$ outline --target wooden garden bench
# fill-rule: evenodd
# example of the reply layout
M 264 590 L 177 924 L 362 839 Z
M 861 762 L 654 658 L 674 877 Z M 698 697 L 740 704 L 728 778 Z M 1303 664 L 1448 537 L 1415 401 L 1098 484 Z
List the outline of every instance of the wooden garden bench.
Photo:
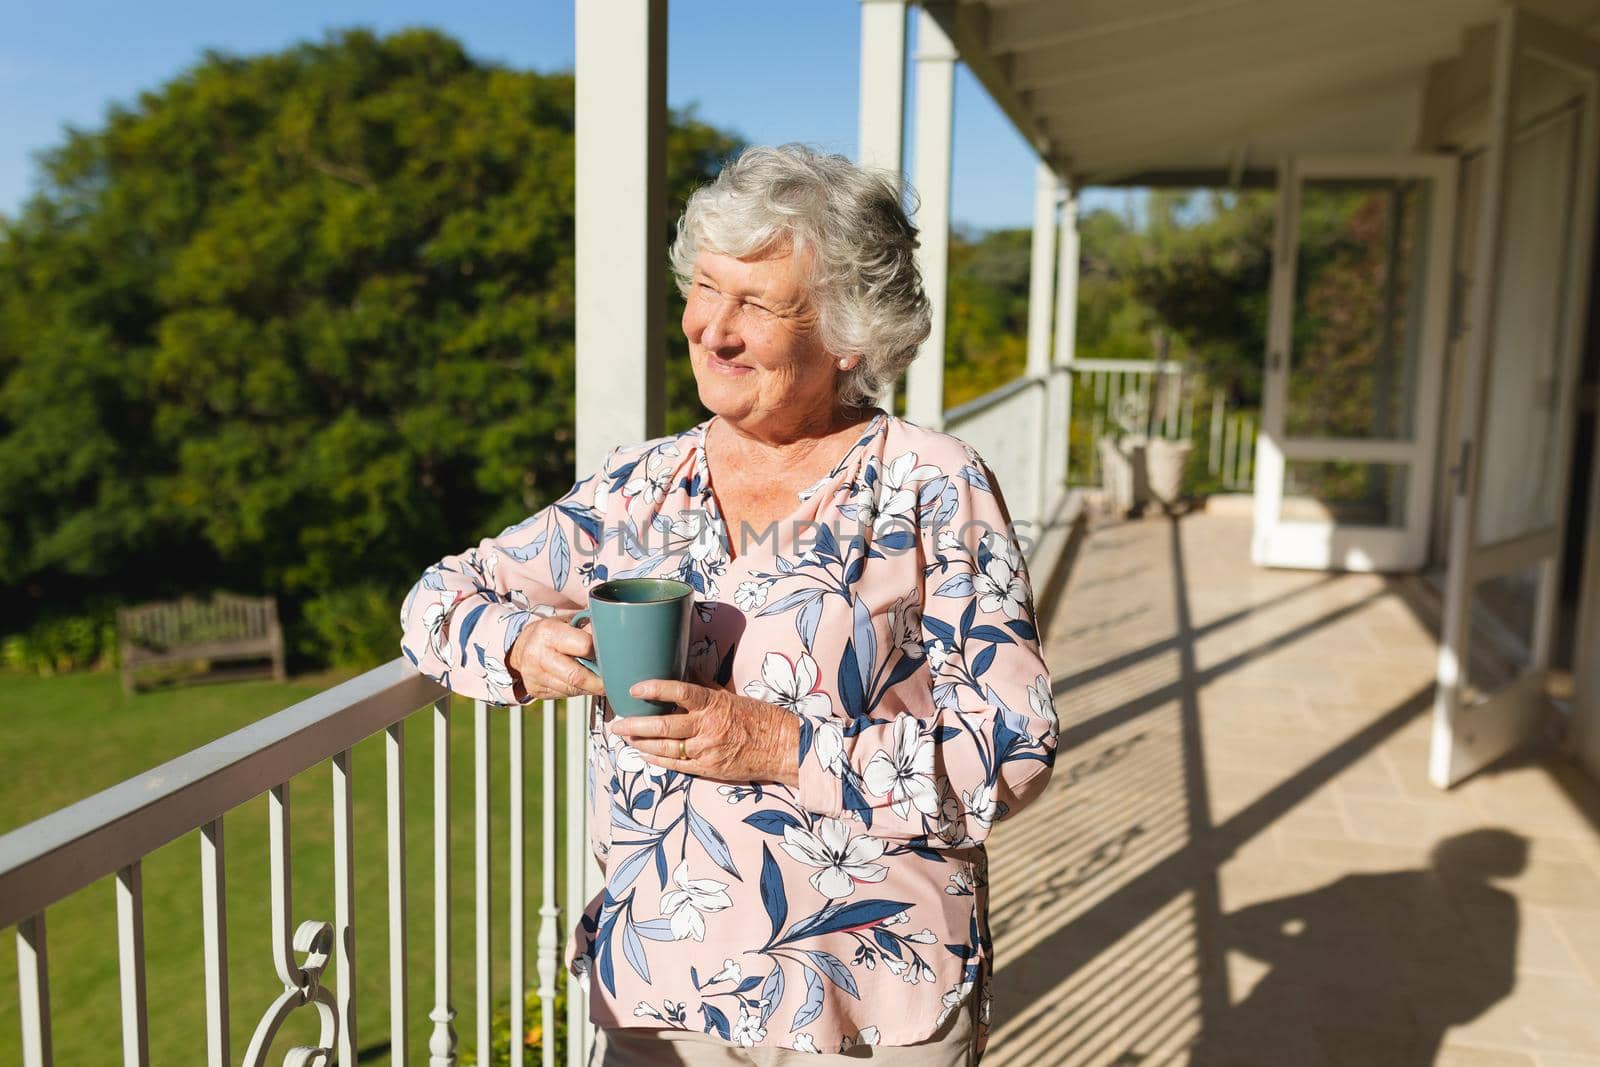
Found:
M 218 661 L 258 660 L 263 662 L 222 670 L 210 669 L 203 678 L 268 676 L 280 681 L 285 679 L 283 638 L 273 597 L 247 597 L 219 593 L 208 603 L 190 598 L 117 609 L 117 621 L 123 691 L 132 694 L 138 686 L 137 673 L 140 668 L 205 660 L 210 667 Z

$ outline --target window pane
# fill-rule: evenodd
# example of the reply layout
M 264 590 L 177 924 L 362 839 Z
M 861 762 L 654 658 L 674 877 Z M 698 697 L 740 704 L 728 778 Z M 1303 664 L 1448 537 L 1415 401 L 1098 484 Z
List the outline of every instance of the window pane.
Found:
M 1536 563 L 1503 575 L 1478 582 L 1473 588 L 1469 619 L 1469 651 L 1463 679 L 1462 700 L 1467 706 L 1479 702 L 1517 680 L 1531 663 L 1538 579 L 1541 565 Z
M 1583 88 L 1568 75 L 1532 58 L 1520 62 L 1516 85 L 1520 115 L 1541 103 L 1546 107 L 1523 121 L 1508 153 L 1503 228 L 1490 339 L 1487 408 L 1477 493 L 1476 540 L 1479 545 L 1495 544 L 1554 526 L 1564 384 L 1570 376 L 1562 342 L 1567 323 L 1568 271 L 1575 207 L 1574 174 L 1581 109 L 1575 95 Z
M 1286 432 L 1291 436 L 1405 440 L 1412 437 L 1422 309 L 1430 182 L 1424 179 L 1311 179 L 1301 185 L 1294 311 L 1287 387 Z
M 1405 518 L 1406 487 L 1409 470 L 1408 465 L 1349 461 L 1307 461 L 1289 460 L 1285 466 L 1284 491 L 1280 508 L 1280 520 L 1287 521 L 1333 522 L 1345 525 L 1387 527 L 1403 527 Z

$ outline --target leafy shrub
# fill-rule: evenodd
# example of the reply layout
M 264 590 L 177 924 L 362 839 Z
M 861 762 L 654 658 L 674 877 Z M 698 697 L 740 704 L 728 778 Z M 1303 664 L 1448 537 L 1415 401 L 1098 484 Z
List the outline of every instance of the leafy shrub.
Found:
M 3 672 L 49 676 L 76 670 L 107 669 L 115 667 L 117 662 L 117 640 L 114 605 L 106 602 L 82 613 L 47 616 L 35 620 L 26 630 L 0 639 L 0 668 Z
M 308 660 L 338 668 L 370 669 L 398 656 L 400 635 L 399 611 L 406 591 L 376 582 L 367 582 L 326 591 L 301 605 L 299 618 L 289 623 L 291 646 Z
M 509 1005 L 497 1007 L 492 1017 L 490 1059 L 487 1066 L 470 1054 L 462 1059 L 463 1067 L 508 1067 L 510 1060 L 510 1028 Z M 524 1020 L 528 1030 L 522 1035 L 525 1064 L 535 1067 L 541 1062 L 544 1033 L 540 1020 L 540 1002 L 536 989 L 528 989 L 524 998 Z M 558 966 L 556 978 L 556 994 L 554 999 L 556 1063 L 565 1063 L 567 1053 L 566 1002 L 567 974 L 564 967 Z

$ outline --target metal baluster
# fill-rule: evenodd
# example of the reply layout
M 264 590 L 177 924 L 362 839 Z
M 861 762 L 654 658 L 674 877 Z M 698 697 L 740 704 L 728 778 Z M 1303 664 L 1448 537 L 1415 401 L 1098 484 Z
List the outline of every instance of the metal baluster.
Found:
M 541 704 L 541 730 L 543 742 L 541 756 L 541 870 L 542 896 L 538 962 L 542 1057 L 542 1067 L 555 1067 L 557 1020 L 555 1016 L 555 1002 L 561 915 L 556 896 L 556 792 L 557 782 L 556 731 L 557 705 L 553 700 Z M 579 799 L 569 797 L 569 804 L 579 803 Z M 578 847 L 569 838 L 568 849 Z
M 1091 409 L 1090 459 L 1088 484 L 1095 485 L 1101 482 L 1100 467 L 1099 442 L 1103 429 L 1106 410 L 1106 398 L 1108 374 L 1102 371 L 1096 371 L 1091 374 L 1094 402 Z
M 1074 404 L 1074 391 L 1077 380 L 1077 374 L 1069 364 L 1064 372 L 1065 382 L 1063 425 L 1064 440 L 1062 446 L 1065 450 L 1061 487 L 1064 490 L 1072 484 L 1072 431 Z
M 475 947 L 475 978 L 476 1052 L 479 1063 L 487 1063 L 489 1058 L 492 1004 L 493 1000 L 490 949 L 491 925 L 491 871 L 489 794 L 490 788 L 488 703 L 475 699 L 474 706 Z
M 1179 392 L 1181 388 L 1181 380 L 1177 371 L 1168 371 L 1163 375 L 1161 383 L 1161 393 L 1163 408 L 1163 436 L 1169 439 L 1175 439 L 1178 433 L 1178 421 L 1180 413 Z
M 1148 375 L 1147 393 L 1149 398 L 1148 418 L 1149 432 L 1152 439 L 1166 436 L 1166 412 L 1165 408 L 1166 386 L 1166 373 L 1151 371 Z
M 290 932 L 293 917 L 290 788 L 288 781 L 272 787 L 269 792 L 269 849 L 271 872 L 271 908 L 273 961 L 284 990 L 271 1004 L 255 1028 L 244 1057 L 244 1067 L 263 1067 L 279 1028 L 296 1008 L 309 1005 L 316 1008 L 320 1021 L 318 1045 L 291 1048 L 285 1058 L 286 1063 L 325 1062 L 337 1049 L 339 1025 L 334 995 L 321 982 L 323 972 L 334 949 L 334 931 L 328 923 L 308 920 Z M 295 952 L 305 953 L 304 962 L 295 961 Z
M 19 922 L 17 926 L 17 946 L 20 1014 L 23 1067 L 51 1067 L 53 1060 L 45 915 L 42 911 Z
M 1224 421 L 1223 454 L 1224 485 L 1232 490 L 1238 487 L 1236 465 L 1235 461 L 1236 453 L 1235 444 L 1237 433 L 1238 419 L 1236 415 L 1230 415 Z
M 1170 373 L 1167 378 L 1170 403 L 1169 417 L 1170 421 L 1170 430 L 1168 436 L 1173 439 L 1180 439 L 1183 434 L 1183 424 L 1184 374 L 1181 368 Z
M 566 825 L 566 884 L 568 915 L 575 919 L 587 905 L 585 890 L 585 862 L 589 847 L 584 819 L 588 811 L 587 758 L 588 715 L 592 713 L 589 698 L 567 698 L 565 705 L 565 779 L 568 797 Z M 588 1026 L 587 995 L 580 984 L 569 976 L 567 1003 L 567 1067 L 584 1067 L 588 1042 Z M 547 808 L 546 831 L 554 834 L 554 811 Z
M 1208 460 L 1208 474 L 1217 475 L 1221 468 L 1221 455 L 1224 415 L 1223 394 L 1216 390 L 1213 394 L 1212 411 L 1209 429 L 1210 444 Z
M 509 1067 L 523 1067 L 526 1021 L 524 1016 L 525 960 L 524 870 L 526 861 L 524 842 L 524 725 L 522 705 L 513 704 L 508 707 L 508 764 L 509 898 L 508 921 L 510 932 L 508 977 L 510 1030 Z
M 351 750 L 346 749 L 332 757 L 334 835 L 334 878 L 337 1002 L 340 1021 L 339 1036 L 339 1063 L 353 1065 L 356 1061 L 357 1040 L 356 1023 L 356 960 L 352 820 Z
M 404 801 L 405 791 L 404 747 L 404 719 L 388 727 L 385 740 L 386 780 L 389 940 L 390 1012 L 390 1042 L 392 1063 L 399 1065 L 409 1064 L 409 1047 L 407 1035 L 408 999 L 406 912 L 407 905 Z
M 1254 422 L 1253 417 L 1246 416 L 1240 437 L 1242 456 L 1243 473 L 1240 480 L 1243 487 L 1251 485 L 1253 475 L 1254 433 Z
M 269 850 L 271 870 L 271 910 L 273 957 L 280 979 L 287 988 L 298 985 L 299 969 L 294 960 L 290 929 L 292 918 L 292 856 L 289 846 L 291 823 L 291 799 L 289 785 L 286 781 L 269 789 Z
M 452 1025 L 455 1014 L 449 999 L 450 969 L 449 893 L 450 871 L 449 808 L 449 785 L 450 781 L 449 748 L 450 698 L 448 694 L 434 703 L 434 794 L 433 798 L 434 852 L 435 1004 L 429 1016 L 434 1025 L 429 1043 L 430 1067 L 454 1067 L 457 1036 Z
M 226 1067 L 231 1062 L 226 923 L 225 863 L 223 819 L 219 818 L 202 826 L 200 835 L 203 938 L 205 959 L 208 1067 Z
M 123 1057 L 125 1067 L 147 1067 L 149 1060 L 142 896 L 142 860 L 119 869 L 116 880 L 119 962 L 122 1013 Z

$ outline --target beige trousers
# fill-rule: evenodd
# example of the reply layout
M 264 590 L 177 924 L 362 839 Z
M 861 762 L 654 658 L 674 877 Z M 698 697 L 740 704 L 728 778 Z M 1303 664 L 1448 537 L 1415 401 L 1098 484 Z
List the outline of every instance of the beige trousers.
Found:
M 821 1067 L 869 1062 L 884 1067 L 973 1067 L 977 1062 L 974 1044 L 977 995 L 976 991 L 930 1038 L 909 1046 L 860 1046 L 843 1053 L 815 1055 L 784 1048 L 743 1048 L 713 1035 L 684 1030 L 635 1028 L 599 1028 L 589 1067 Z

